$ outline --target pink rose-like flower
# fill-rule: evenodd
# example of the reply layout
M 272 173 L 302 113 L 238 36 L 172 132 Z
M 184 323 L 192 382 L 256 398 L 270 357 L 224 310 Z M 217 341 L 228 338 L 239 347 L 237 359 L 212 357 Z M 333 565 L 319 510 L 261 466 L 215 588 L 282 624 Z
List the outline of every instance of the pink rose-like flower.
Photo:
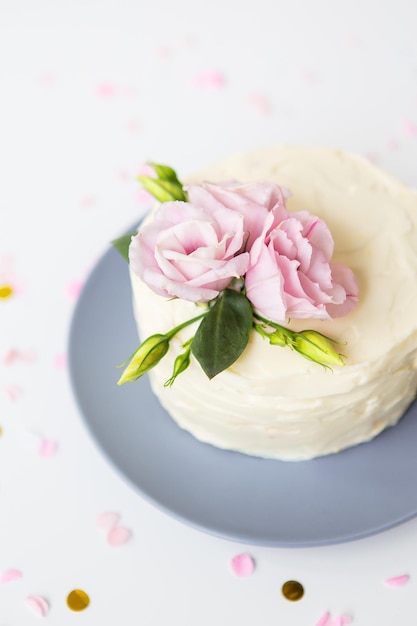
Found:
M 195 302 L 207 302 L 216 297 L 235 278 L 242 276 L 248 268 L 249 256 L 248 252 L 242 252 L 245 243 L 244 216 L 216 202 L 206 204 L 202 201 L 194 205 L 190 198 L 190 202 L 175 201 L 162 203 L 155 213 L 153 221 L 145 225 L 132 239 L 129 249 L 130 268 L 156 293 L 169 298 L 176 297 Z
M 245 278 L 247 296 L 257 311 L 271 321 L 282 322 L 289 318 L 308 319 L 328 319 L 345 315 L 356 306 L 358 294 L 358 286 L 353 272 L 343 265 L 330 263 L 334 246 L 333 238 L 327 226 L 322 220 L 306 211 L 292 212 L 280 210 L 281 222 L 268 231 L 264 231 L 255 241 L 250 251 L 250 264 Z

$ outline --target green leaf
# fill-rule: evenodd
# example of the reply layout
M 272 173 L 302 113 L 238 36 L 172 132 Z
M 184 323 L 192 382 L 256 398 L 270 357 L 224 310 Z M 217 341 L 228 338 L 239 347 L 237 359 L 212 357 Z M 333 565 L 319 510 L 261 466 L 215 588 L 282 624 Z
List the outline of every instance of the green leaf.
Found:
M 210 379 L 229 367 L 237 360 L 247 346 L 252 325 L 253 313 L 250 302 L 243 293 L 226 288 L 199 325 L 190 349 L 206 374 Z
M 140 175 L 136 178 L 150 194 L 160 202 L 163 202 L 179 200 L 186 201 L 186 196 L 183 190 L 181 183 L 175 181 L 169 180 L 157 179 L 150 177 Z
M 132 236 L 137 235 L 136 231 L 126 234 L 110 242 L 113 246 L 123 257 L 127 261 L 129 261 L 128 251 Z

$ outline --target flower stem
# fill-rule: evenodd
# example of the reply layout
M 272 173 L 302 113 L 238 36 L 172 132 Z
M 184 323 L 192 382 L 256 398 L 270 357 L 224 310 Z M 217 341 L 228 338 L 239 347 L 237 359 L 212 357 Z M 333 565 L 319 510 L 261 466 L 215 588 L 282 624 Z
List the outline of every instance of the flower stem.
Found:
M 205 312 L 195 317 L 180 324 L 167 333 L 165 335 L 166 339 L 169 340 L 176 335 L 179 331 L 197 321 L 201 319 L 206 315 L 208 311 L 205 311 Z

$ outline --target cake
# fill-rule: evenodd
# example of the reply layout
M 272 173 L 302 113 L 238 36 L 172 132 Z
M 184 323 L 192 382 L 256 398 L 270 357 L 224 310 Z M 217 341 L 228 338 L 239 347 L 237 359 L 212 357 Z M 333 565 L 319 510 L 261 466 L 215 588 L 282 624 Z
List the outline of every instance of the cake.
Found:
M 307 211 L 327 224 L 334 243 L 332 262 L 335 267 L 349 268 L 359 289 L 340 316 L 293 317 L 279 323 L 293 333 L 312 332 L 312 337 L 323 337 L 324 354 L 329 346 L 329 359 L 321 363 L 309 344 L 303 359 L 303 351 L 282 346 L 280 330 L 276 331 L 276 346 L 267 337 L 279 327 L 263 327 L 264 333 L 251 329 L 245 349 L 229 367 L 209 377 L 189 350 L 183 364 L 181 358 L 200 324 L 199 320 L 179 330 L 166 346 L 159 343 L 157 364 L 148 370 L 153 392 L 177 424 L 201 441 L 222 448 L 260 457 L 291 461 L 306 460 L 334 453 L 373 439 L 383 430 L 396 424 L 414 399 L 417 385 L 417 194 L 360 156 L 329 148 L 281 145 L 232 155 L 188 177 L 184 188 L 203 182 L 239 181 L 243 183 L 275 183 L 281 190 L 288 213 Z M 204 305 L 179 297 L 164 297 L 154 284 L 151 289 L 135 270 L 135 235 L 130 246 L 130 272 L 135 316 L 140 340 L 163 334 L 204 312 Z M 178 375 L 173 378 L 173 365 L 177 357 Z M 153 211 L 143 224 L 153 223 Z M 345 286 L 346 303 L 351 296 Z M 169 183 L 176 179 L 168 173 Z

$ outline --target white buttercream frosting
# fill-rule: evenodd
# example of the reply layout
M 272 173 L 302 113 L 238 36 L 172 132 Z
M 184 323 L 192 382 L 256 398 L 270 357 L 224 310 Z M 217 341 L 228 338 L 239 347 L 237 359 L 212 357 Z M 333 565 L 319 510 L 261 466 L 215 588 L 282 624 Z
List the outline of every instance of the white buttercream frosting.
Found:
M 195 331 L 195 326 L 184 329 L 172 341 L 169 353 L 150 373 L 152 388 L 162 404 L 179 425 L 204 442 L 258 456 L 290 460 L 300 460 L 337 452 L 345 448 L 371 439 L 387 427 L 397 422 L 416 395 L 417 381 L 417 194 L 361 157 L 328 148 L 280 146 L 236 155 L 214 164 L 190 177 L 187 182 L 238 180 L 242 182 L 276 182 L 292 191 L 287 203 L 288 210 L 305 209 L 327 221 L 335 242 L 334 261 L 350 267 L 358 279 L 360 294 L 358 307 L 345 317 L 330 321 L 297 320 L 289 324 L 295 330 L 312 328 L 346 344 L 340 350 L 347 356 L 346 365 L 330 372 L 286 348 L 271 345 L 256 332 L 252 333 L 248 347 L 232 367 L 209 380 L 193 357 L 188 369 L 178 377 L 172 387 L 164 387 L 164 382 L 171 377 L 173 363 L 183 344 Z M 141 340 L 154 333 L 163 333 L 197 314 L 194 303 L 178 300 L 167 300 L 155 294 L 131 271 L 135 315 Z

